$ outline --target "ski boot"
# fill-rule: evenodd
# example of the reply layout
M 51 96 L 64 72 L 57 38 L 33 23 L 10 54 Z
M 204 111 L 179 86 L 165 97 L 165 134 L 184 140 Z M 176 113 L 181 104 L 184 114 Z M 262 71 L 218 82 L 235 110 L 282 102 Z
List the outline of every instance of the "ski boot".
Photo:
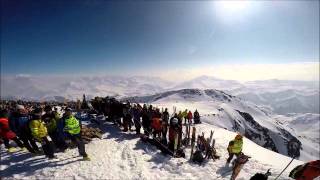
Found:
M 22 152 L 28 152 L 28 149 L 25 147 L 21 148 L 20 148 Z
M 83 159 L 81 160 L 86 161 L 90 161 L 91 159 L 87 156 L 83 156 Z
M 8 147 L 8 152 L 11 153 L 13 153 L 17 151 L 18 150 L 14 147 L 10 147 L 9 149 Z

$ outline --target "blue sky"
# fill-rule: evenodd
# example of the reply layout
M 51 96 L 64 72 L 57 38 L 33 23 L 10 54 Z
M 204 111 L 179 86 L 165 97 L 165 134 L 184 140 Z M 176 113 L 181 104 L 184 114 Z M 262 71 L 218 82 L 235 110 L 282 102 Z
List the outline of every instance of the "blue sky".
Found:
M 71 1 L 54 0 L 48 1 L 25 1 L 3 0 L 1 8 L 1 73 L 6 75 L 11 74 L 33 74 L 37 75 L 48 74 L 140 74 L 149 70 L 172 71 L 178 69 L 202 68 L 238 64 L 282 64 L 314 62 L 319 62 L 319 1 L 248 1 L 242 4 L 237 1 L 226 3 L 219 1 L 154 1 L 150 2 L 142 1 L 101 1 L 97 0 Z

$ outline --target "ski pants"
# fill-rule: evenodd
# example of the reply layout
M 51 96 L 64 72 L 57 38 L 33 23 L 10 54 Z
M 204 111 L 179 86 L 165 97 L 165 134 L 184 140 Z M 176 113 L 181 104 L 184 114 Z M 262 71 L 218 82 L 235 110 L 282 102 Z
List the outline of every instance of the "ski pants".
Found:
M 52 141 L 49 141 L 47 137 L 43 137 L 41 140 L 41 142 L 42 148 L 44 153 L 47 157 L 52 158 L 54 157 L 54 146 Z
M 231 159 L 232 160 L 235 154 L 237 156 L 241 153 L 233 153 L 229 152 L 229 156 L 227 160 L 227 163 L 230 163 Z
M 78 148 L 79 154 L 84 157 L 87 157 L 87 153 L 85 151 L 85 146 L 80 133 L 78 134 L 71 135 L 70 133 L 70 138 L 72 142 L 76 144 Z
M 67 145 L 63 138 L 61 138 L 59 137 L 59 133 L 56 131 L 52 132 L 50 132 L 49 135 L 53 142 L 56 148 L 57 147 L 59 150 L 64 151 L 66 148 L 67 150 Z
M 31 134 L 27 133 L 23 133 L 18 135 L 19 139 L 23 142 L 24 147 L 26 147 L 30 153 L 36 153 L 34 152 L 39 151 L 39 149 Z
M 139 121 L 140 120 L 135 119 L 134 122 L 135 127 L 137 135 L 138 134 L 140 134 L 141 125 Z
M 22 142 L 16 137 L 12 138 L 14 139 L 10 139 L 11 141 L 12 140 L 21 148 L 25 147 L 24 146 Z M 9 142 L 9 141 L 10 140 L 6 138 L 3 138 L 3 141 L 6 148 L 8 149 L 12 147 Z

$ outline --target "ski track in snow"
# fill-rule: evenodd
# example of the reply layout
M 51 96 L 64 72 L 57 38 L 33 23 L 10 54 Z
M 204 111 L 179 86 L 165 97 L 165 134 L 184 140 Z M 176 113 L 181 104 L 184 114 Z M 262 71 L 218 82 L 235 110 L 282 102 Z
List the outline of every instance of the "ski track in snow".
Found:
M 86 150 L 92 161 L 82 161 L 78 154 L 77 148 L 73 149 L 69 149 L 64 153 L 55 153 L 59 157 L 54 160 L 47 160 L 43 155 L 34 157 L 30 154 L 25 152 L 18 152 L 9 154 L 1 147 L 1 176 L 5 179 L 230 179 L 231 172 L 221 177 L 231 166 L 226 167 L 225 163 L 228 156 L 226 149 L 228 142 L 234 137 L 235 133 L 204 123 L 196 126 L 198 133 L 205 132 L 205 136 L 209 136 L 211 130 L 215 131 L 213 136 L 216 140 L 216 148 L 220 159 L 214 161 L 210 160 L 201 165 L 189 162 L 190 148 L 186 148 L 186 158 L 174 158 L 164 155 L 155 147 L 147 143 L 142 142 L 139 137 L 135 132 L 129 132 L 125 133 L 109 123 L 105 123 L 101 127 L 105 133 L 102 139 L 95 139 L 86 146 Z M 246 180 L 254 174 L 258 172 L 266 172 L 270 167 L 273 174 L 272 178 L 276 176 L 290 159 L 284 156 L 265 149 L 255 144 L 249 140 L 245 139 L 244 144 L 244 153 L 248 154 L 252 157 L 239 174 L 237 180 Z M 287 179 L 289 171 L 295 166 L 303 163 L 300 161 L 295 161 L 283 175 L 281 179 Z M 256 158 L 263 155 L 265 157 Z M 266 162 L 264 159 L 270 159 Z

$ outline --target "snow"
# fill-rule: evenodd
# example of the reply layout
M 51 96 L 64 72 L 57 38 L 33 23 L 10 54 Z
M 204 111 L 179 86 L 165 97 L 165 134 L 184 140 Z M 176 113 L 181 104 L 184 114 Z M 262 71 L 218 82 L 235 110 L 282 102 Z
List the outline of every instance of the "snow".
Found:
M 163 108 L 168 107 L 172 114 L 175 107 L 177 112 L 187 109 L 194 112 L 197 108 L 202 116 L 202 121 L 213 125 L 233 131 L 235 131 L 234 126 L 236 121 L 241 127 L 238 131 L 244 135 L 244 132 L 249 130 L 264 137 L 270 136 L 274 143 L 278 151 L 282 154 L 287 154 L 286 142 L 291 139 L 281 130 L 283 129 L 292 134 L 302 142 L 301 156 L 299 159 L 303 161 L 308 161 L 316 159 L 319 159 L 319 139 L 320 133 L 319 128 L 319 117 L 316 113 L 313 117 L 313 120 L 303 121 L 302 125 L 309 128 L 301 128 L 301 126 L 295 125 L 290 126 L 284 123 L 279 123 L 279 117 L 286 118 L 286 121 L 298 122 L 291 117 L 275 115 L 259 107 L 252 103 L 244 101 L 236 97 L 229 97 L 229 100 L 222 98 L 224 94 L 219 91 L 215 91 L 215 96 L 209 96 L 210 93 L 202 90 L 193 90 L 173 91 L 173 93 L 165 93 L 153 96 L 156 98 L 148 96 L 140 98 L 140 101 L 144 99 L 151 102 L 156 107 Z M 243 118 L 236 110 L 243 112 L 249 113 L 260 126 L 268 129 L 268 136 L 258 131 L 256 125 L 253 125 L 245 120 Z M 258 138 L 254 140 L 261 145 L 265 144 L 265 138 L 260 139 Z M 310 137 L 311 134 L 313 138 L 309 140 L 303 137 Z M 304 133 L 300 132 L 305 129 Z M 313 129 L 309 127 L 315 127 Z
M 32 157 L 30 154 L 21 152 L 9 154 L 1 147 L 1 176 L 5 178 L 24 179 L 43 179 L 47 178 L 51 179 L 55 178 L 72 179 L 230 179 L 230 173 L 222 177 L 220 176 L 231 168 L 225 166 L 226 159 L 228 155 L 226 149 L 228 142 L 234 138 L 236 133 L 205 123 L 196 126 L 198 133 L 203 132 L 209 137 L 210 130 L 214 130 L 214 137 L 216 140 L 216 149 L 221 158 L 215 161 L 211 160 L 203 165 L 199 165 L 188 161 L 190 154 L 190 148 L 186 148 L 186 159 L 182 158 L 174 158 L 164 155 L 155 147 L 141 141 L 139 137 L 132 132 L 125 133 L 109 123 L 105 123 L 101 127 L 105 133 L 102 139 L 95 139 L 86 145 L 86 149 L 92 161 L 79 161 L 77 149 L 72 149 L 68 150 L 64 153 L 57 153 L 58 159 L 54 160 L 48 160 L 41 156 Z M 252 157 L 242 170 L 237 179 L 242 180 L 246 180 L 254 174 L 258 172 L 266 172 L 270 167 L 274 178 L 290 160 L 290 158 L 260 147 L 251 141 L 245 138 L 244 141 L 244 153 Z M 280 178 L 287 179 L 289 171 L 297 165 L 303 164 L 303 162 L 295 160 Z

